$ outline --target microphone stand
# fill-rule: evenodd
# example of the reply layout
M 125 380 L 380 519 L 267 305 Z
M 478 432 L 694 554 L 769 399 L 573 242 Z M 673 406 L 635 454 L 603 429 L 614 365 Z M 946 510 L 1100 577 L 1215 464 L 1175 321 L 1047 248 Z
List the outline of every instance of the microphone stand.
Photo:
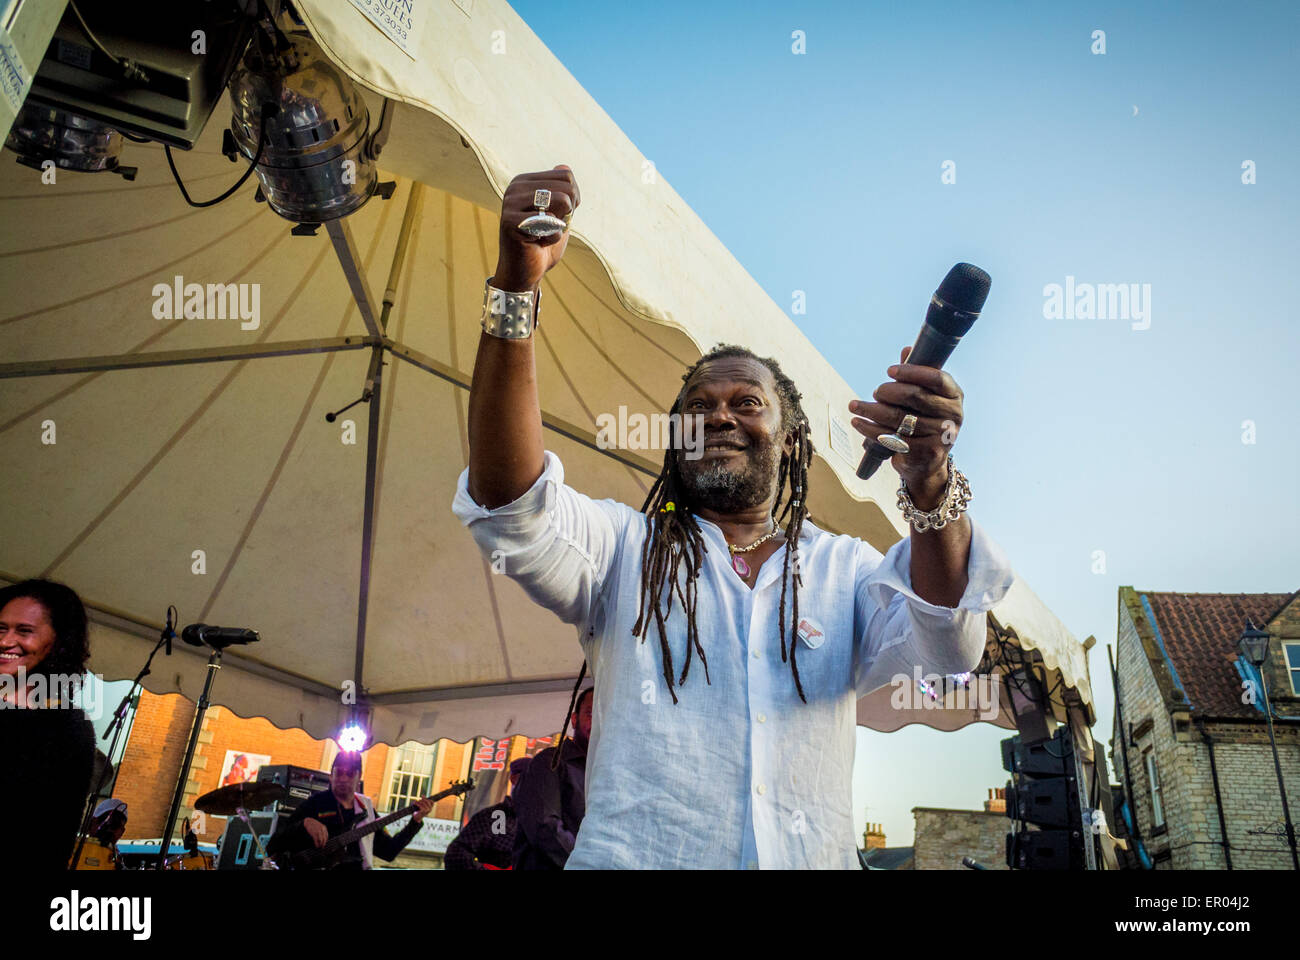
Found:
M 182 763 L 159 850 L 157 870 L 165 869 L 171 838 L 179 812 L 192 761 L 196 750 L 204 715 L 210 703 L 209 695 L 214 676 L 221 666 L 222 648 L 209 645 L 212 651 L 209 658 L 206 679 L 198 701 L 194 720 L 185 755 Z
M 168 644 L 170 654 L 171 619 L 169 610 L 168 624 L 128 691 L 114 712 L 113 720 L 100 739 L 107 739 L 111 734 L 112 738 L 104 767 L 101 771 L 99 779 L 87 800 L 76 846 L 71 863 L 71 869 L 76 869 L 83 851 L 89 827 L 98 798 L 105 785 L 109 772 L 113 769 L 116 780 L 116 769 L 113 759 L 120 735 L 125 726 L 125 716 L 130 703 L 141 686 L 143 678 L 150 674 L 151 661 L 163 644 Z

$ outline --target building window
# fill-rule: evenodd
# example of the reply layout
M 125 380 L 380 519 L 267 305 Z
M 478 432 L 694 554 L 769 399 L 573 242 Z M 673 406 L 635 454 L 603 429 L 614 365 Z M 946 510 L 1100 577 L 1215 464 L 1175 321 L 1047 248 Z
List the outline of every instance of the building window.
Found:
M 1144 753 L 1145 764 L 1150 787 L 1153 821 L 1153 828 L 1159 829 L 1166 824 L 1163 811 L 1161 786 L 1153 750 L 1149 748 Z
M 1292 695 L 1300 696 L 1300 642 L 1288 642 L 1283 645 L 1290 680 Z
M 394 749 L 396 754 L 393 760 L 386 804 L 386 811 L 391 812 L 406 806 L 433 793 L 433 775 L 437 751 L 437 746 L 410 742 Z

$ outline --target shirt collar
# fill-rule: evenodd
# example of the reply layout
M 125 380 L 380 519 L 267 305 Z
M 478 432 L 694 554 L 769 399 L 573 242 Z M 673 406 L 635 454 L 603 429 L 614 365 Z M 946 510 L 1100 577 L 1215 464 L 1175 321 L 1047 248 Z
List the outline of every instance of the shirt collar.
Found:
M 801 528 L 799 540 L 801 544 L 806 540 L 822 532 L 810 518 L 805 518 Z M 725 543 L 725 537 L 719 525 L 696 514 L 695 518 L 703 530 L 712 531 Z M 779 528 L 784 530 L 784 525 Z
M 354 792 L 351 812 L 364 814 L 367 812 L 364 801 L 361 799 L 362 795 L 358 792 Z M 338 802 L 337 797 L 333 795 L 331 790 L 331 796 L 334 801 L 337 808 L 341 811 L 343 810 L 342 805 Z

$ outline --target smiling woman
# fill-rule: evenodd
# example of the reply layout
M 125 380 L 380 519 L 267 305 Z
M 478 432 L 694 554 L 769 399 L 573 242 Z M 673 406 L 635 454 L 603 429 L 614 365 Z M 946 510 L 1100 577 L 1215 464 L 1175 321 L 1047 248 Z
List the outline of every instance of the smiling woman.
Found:
M 90 785 L 94 754 L 94 730 L 82 710 L 66 699 L 46 693 L 71 687 L 66 681 L 75 677 L 78 686 L 88 658 L 87 616 L 77 592 L 64 585 L 44 580 L 28 580 L 0 590 L 0 752 L 10 787 L 0 801 L 0 845 L 9 863 L 42 870 L 65 869 L 74 844 Z
M 79 597 L 70 587 L 52 581 L 32 579 L 0 590 L 0 674 L 15 676 L 25 675 L 81 675 L 89 655 L 87 616 Z

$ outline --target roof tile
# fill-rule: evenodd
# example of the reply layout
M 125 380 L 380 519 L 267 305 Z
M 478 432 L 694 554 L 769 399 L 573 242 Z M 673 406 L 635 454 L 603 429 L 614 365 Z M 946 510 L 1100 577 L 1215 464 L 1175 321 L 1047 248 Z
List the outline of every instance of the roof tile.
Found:
M 1254 717 L 1259 715 L 1255 707 L 1241 703 L 1242 681 L 1233 664 L 1237 656 L 1237 643 L 1248 618 L 1262 629 L 1298 594 L 1213 594 L 1139 591 L 1150 604 L 1167 654 L 1195 713 L 1210 716 Z

